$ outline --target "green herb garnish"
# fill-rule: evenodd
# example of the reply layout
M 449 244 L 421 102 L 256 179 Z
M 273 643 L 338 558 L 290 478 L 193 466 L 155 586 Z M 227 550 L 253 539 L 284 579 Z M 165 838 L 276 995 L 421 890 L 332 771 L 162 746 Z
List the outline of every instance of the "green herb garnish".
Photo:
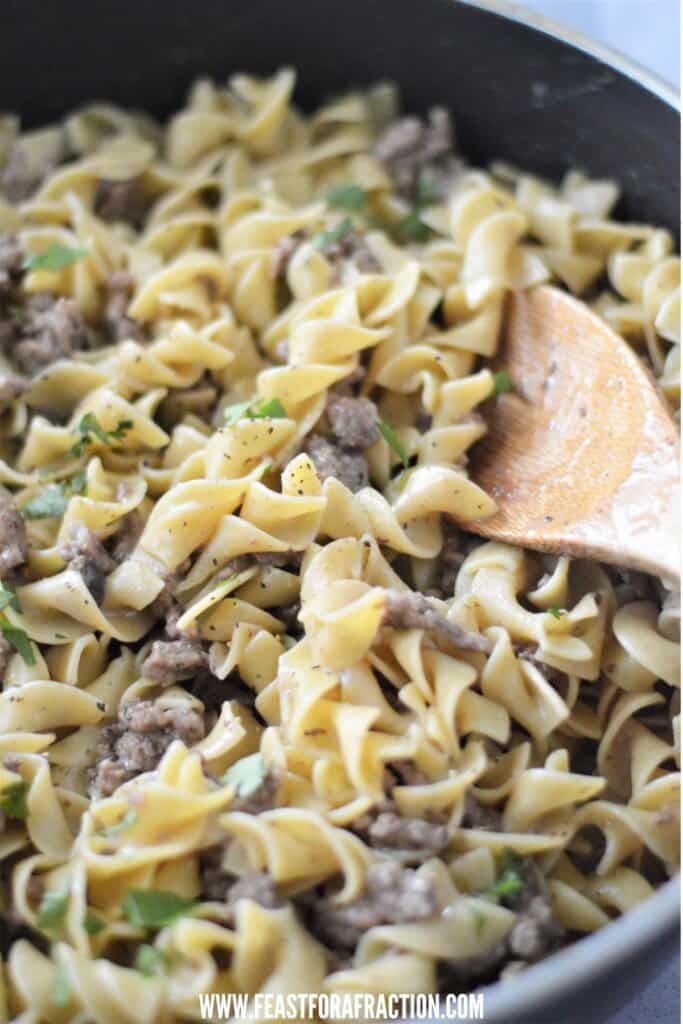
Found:
M 82 923 L 83 927 L 87 934 L 94 936 L 98 934 L 106 928 L 106 922 L 90 910 L 86 910 Z
M 59 928 L 63 922 L 68 908 L 69 894 L 68 890 L 56 890 L 44 894 L 38 911 L 37 922 L 39 928 L 46 930 L 53 930 Z
M 21 613 L 21 607 L 16 593 L 6 584 L 0 579 L 0 610 L 1 610 L 8 606 L 12 607 L 15 611 Z
M 327 198 L 328 205 L 333 208 L 351 210 L 357 211 L 362 209 L 365 204 L 365 191 L 359 186 L 352 184 L 343 184 L 334 188 L 328 193 Z
M 224 411 L 226 425 L 232 426 L 244 418 L 252 419 L 269 418 L 287 418 L 287 413 L 279 398 L 275 397 L 267 401 L 263 399 L 236 404 L 228 407 Z
M 62 517 L 70 499 L 75 494 L 82 494 L 86 492 L 86 477 L 83 471 L 73 474 L 70 480 L 51 484 L 24 505 L 20 510 L 23 517 L 29 520 Z
M 0 630 L 5 638 L 20 655 L 26 664 L 30 666 L 34 665 L 36 661 L 35 655 L 29 637 L 23 629 L 13 626 L 5 619 L 0 617 Z
M 183 898 L 170 891 L 159 890 L 130 889 L 123 900 L 122 907 L 125 915 L 132 924 L 141 927 L 159 928 L 171 923 L 179 917 L 187 913 L 196 906 L 197 900 Z
M 56 1007 L 63 1008 L 67 1006 L 71 999 L 71 986 L 69 976 L 64 967 L 61 965 L 55 968 L 52 985 L 52 1002 Z
M 433 173 L 427 168 L 423 168 L 419 174 L 417 185 L 417 206 L 422 207 L 438 203 L 440 199 Z
M 60 484 L 51 484 L 44 490 L 28 501 L 21 509 L 21 515 L 27 520 L 62 517 L 69 502 L 69 498 Z
M 88 255 L 87 250 L 80 248 L 71 248 L 55 241 L 47 247 L 44 251 L 28 258 L 23 265 L 25 270 L 46 270 L 55 272 L 74 264 Z
M 313 244 L 316 249 L 324 249 L 340 242 L 347 234 L 353 230 L 353 223 L 350 217 L 347 216 L 335 226 L 329 229 L 318 232 L 313 238 Z
M 379 421 L 379 428 L 380 432 L 391 448 L 397 454 L 406 470 L 409 466 L 409 457 L 403 445 L 392 427 L 384 421 Z
M 246 798 L 254 794 L 262 785 L 267 775 L 267 770 L 261 753 L 257 752 L 241 759 L 231 766 L 223 776 L 222 781 L 235 787 L 235 793 L 240 798 Z
M 81 438 L 68 450 L 67 455 L 76 458 L 81 457 L 86 446 L 92 443 L 94 436 L 103 443 L 111 446 L 112 441 L 124 439 L 125 435 L 133 426 L 133 420 L 121 420 L 113 431 L 108 431 L 103 428 L 93 413 L 87 413 L 82 416 L 77 428 Z
M 408 241 L 425 242 L 431 237 L 432 231 L 430 227 L 422 221 L 419 208 L 416 207 L 398 223 L 397 228 L 399 236 L 403 241 Z
M 22 780 L 5 787 L 0 793 L 0 810 L 9 818 L 24 820 L 28 817 L 28 807 L 26 798 L 29 787 L 26 781 Z
M 136 956 L 135 963 L 135 967 L 139 972 L 148 977 L 165 970 L 168 966 L 168 957 L 163 951 L 149 944 L 144 944 L 139 947 Z
M 433 176 L 428 169 L 423 169 L 418 178 L 415 202 L 411 210 L 397 225 L 399 240 L 406 241 L 427 242 L 434 232 L 422 219 L 423 207 L 435 204 L 440 200 L 436 191 Z
M 547 613 L 555 618 L 559 621 L 566 612 L 562 610 L 555 606 L 552 606 L 547 609 Z
M 493 374 L 493 394 L 498 395 L 511 392 L 514 390 L 514 386 L 509 374 L 506 370 L 501 370 Z
M 511 899 L 518 895 L 525 888 L 525 882 L 522 873 L 522 859 L 512 850 L 508 848 L 504 852 L 501 871 L 493 887 L 489 890 L 489 894 L 499 900 Z

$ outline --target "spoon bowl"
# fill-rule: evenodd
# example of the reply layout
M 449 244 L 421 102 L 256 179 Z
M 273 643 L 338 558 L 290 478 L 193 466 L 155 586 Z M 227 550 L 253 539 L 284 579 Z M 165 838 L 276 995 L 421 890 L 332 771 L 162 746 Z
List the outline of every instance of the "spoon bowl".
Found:
M 471 475 L 495 500 L 499 509 L 492 518 L 467 524 L 468 529 L 485 537 L 541 551 L 601 561 L 654 574 L 680 586 L 680 445 L 677 427 L 648 369 L 633 349 L 585 304 L 554 287 L 544 286 L 510 296 L 499 360 L 511 378 L 514 390 L 491 399 L 484 411 L 489 430 L 472 454 Z

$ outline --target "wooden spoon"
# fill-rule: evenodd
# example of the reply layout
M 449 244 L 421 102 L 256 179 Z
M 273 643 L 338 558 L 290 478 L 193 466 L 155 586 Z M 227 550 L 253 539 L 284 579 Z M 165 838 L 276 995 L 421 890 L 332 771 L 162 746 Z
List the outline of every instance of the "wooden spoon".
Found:
M 468 529 L 487 538 L 542 551 L 598 560 L 651 573 L 680 586 L 680 451 L 678 429 L 649 372 L 630 346 L 582 302 L 555 288 L 544 286 L 510 297 L 499 364 L 508 371 L 515 390 L 491 400 L 483 410 L 490 431 L 472 452 L 471 476 L 497 501 L 498 511 L 492 518 L 467 524 Z

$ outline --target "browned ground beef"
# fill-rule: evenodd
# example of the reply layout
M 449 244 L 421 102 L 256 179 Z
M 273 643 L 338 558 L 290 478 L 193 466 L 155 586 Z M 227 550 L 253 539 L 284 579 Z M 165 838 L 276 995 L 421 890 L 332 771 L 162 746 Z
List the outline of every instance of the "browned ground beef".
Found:
M 11 495 L 4 488 L 0 487 L 0 579 L 26 560 L 28 550 L 25 523 L 17 508 Z
M 151 651 L 142 664 L 142 674 L 163 686 L 169 686 L 183 679 L 189 678 L 208 666 L 208 655 L 202 642 L 192 637 L 184 637 L 174 640 L 154 640 Z
M 351 261 L 360 271 L 368 273 L 379 270 L 380 266 L 362 234 L 354 230 L 346 232 L 338 241 L 329 243 L 322 248 L 323 253 L 334 269 L 334 278 L 338 281 L 341 276 L 342 266 L 345 261 Z
M 114 535 L 111 550 L 112 559 L 118 564 L 128 558 L 135 548 L 144 528 L 144 522 L 139 512 L 135 508 L 122 518 Z
M 443 533 L 443 545 L 438 557 L 438 576 L 429 592 L 431 596 L 435 596 L 448 601 L 454 596 L 456 577 L 466 555 L 467 540 L 462 531 L 451 521 L 443 517 L 442 529 Z
M 283 905 L 272 878 L 267 872 L 253 872 L 236 879 L 234 875 L 223 869 L 224 846 L 220 845 L 207 850 L 200 860 L 201 891 L 204 898 L 228 903 L 229 909 L 233 910 L 240 899 L 250 899 L 269 910 Z
M 356 492 L 369 485 L 369 472 L 366 458 L 362 452 L 344 450 L 340 445 L 336 444 L 320 434 L 313 434 L 307 439 L 305 450 L 312 460 L 319 478 L 323 481 L 329 478 L 334 478 L 338 480 L 352 492 Z
M 30 386 L 29 382 L 23 378 L 11 372 L 0 372 L 0 410 L 8 404 L 29 390 Z
M 441 615 L 423 595 L 412 591 L 386 590 L 386 607 L 383 625 L 397 629 L 424 629 L 462 649 L 487 652 L 491 649 L 490 641 L 479 634 L 464 629 Z
M 274 259 L 271 270 L 272 276 L 275 278 L 283 276 L 286 274 L 290 260 L 296 252 L 301 244 L 306 239 L 306 234 L 302 229 L 280 239 L 275 248 Z
M 416 190 L 420 171 L 426 167 L 437 165 L 453 155 L 454 139 L 453 130 L 449 113 L 444 108 L 436 107 L 430 110 L 427 119 L 411 116 L 404 117 L 390 124 L 377 140 L 374 151 L 377 158 L 384 164 L 398 191 L 409 197 L 413 196 Z
M 134 319 L 128 316 L 127 312 L 134 286 L 133 278 L 125 272 L 119 272 L 112 275 L 107 283 L 108 294 L 105 308 L 103 325 L 108 338 L 115 342 L 129 338 L 140 339 L 143 334 L 141 325 Z
M 462 822 L 462 826 L 466 828 L 477 829 L 491 831 L 500 831 L 502 826 L 501 824 L 502 820 L 500 812 L 489 806 L 481 803 L 470 793 L 468 792 L 465 799 L 465 811 Z
M 24 145 L 19 141 L 15 142 L 4 166 L 0 171 L 0 194 L 13 203 L 19 203 L 29 198 L 66 155 L 66 148 L 63 139 L 57 139 L 45 154 L 42 164 L 36 165 L 28 158 Z
M 382 860 L 371 865 L 368 870 L 365 889 L 361 895 L 350 903 L 340 904 L 333 902 L 328 895 L 310 902 L 310 925 L 315 934 L 334 951 L 344 953 L 352 951 L 367 930 L 378 925 L 410 923 L 431 918 L 440 910 L 433 879 L 424 875 L 420 876 L 413 870 L 402 867 L 394 861 Z
M 391 848 L 404 851 L 417 850 L 424 852 L 424 857 L 434 856 L 446 847 L 449 841 L 449 834 L 446 824 L 413 817 L 403 817 L 390 804 L 387 809 L 380 809 L 379 813 L 366 815 L 352 824 L 354 829 L 373 848 Z
M 374 255 L 368 246 L 364 236 L 358 231 L 347 231 L 338 241 L 329 242 L 320 249 L 334 269 L 334 276 L 338 280 L 344 261 L 351 261 L 363 272 L 378 271 L 380 267 Z M 284 237 L 277 244 L 271 272 L 273 277 L 280 277 L 286 274 L 290 261 L 307 236 L 305 231 L 300 230 Z
M 265 775 L 261 784 L 258 789 L 247 797 L 237 797 L 234 801 L 231 808 L 233 810 L 251 814 L 258 814 L 266 810 L 270 810 L 276 806 L 282 780 L 280 775 L 275 769 L 271 769 Z
M 94 206 L 96 214 L 103 220 L 111 222 L 123 221 L 135 227 L 139 227 L 142 223 L 148 206 L 148 201 L 139 178 L 135 177 L 127 180 L 119 181 L 101 179 L 97 184 L 95 193 Z
M 11 293 L 20 281 L 23 265 L 24 254 L 18 239 L 14 234 L 0 234 L 0 298 Z
M 76 352 L 88 347 L 90 343 L 90 334 L 76 301 L 61 298 L 54 301 L 50 296 L 47 301 L 28 303 L 25 308 L 25 319 L 18 326 L 22 338 L 11 348 L 11 355 L 21 370 L 31 376 L 59 359 L 71 357 Z
M 107 796 L 114 792 L 118 786 L 140 774 L 154 769 L 170 744 L 177 738 L 188 746 L 193 746 L 205 737 L 205 725 L 203 717 L 196 710 L 186 707 L 164 708 L 152 701 L 141 701 L 129 704 L 120 710 L 117 721 L 103 730 L 93 782 L 94 788 L 101 796 Z
M 365 451 L 380 438 L 378 409 L 373 402 L 365 398 L 356 398 L 331 394 L 325 410 L 335 439 L 344 449 Z
M 84 582 L 97 604 L 101 604 L 104 596 L 106 575 L 116 567 L 116 563 L 108 553 L 94 532 L 90 530 L 81 521 L 72 523 L 70 538 L 59 546 L 59 554 L 67 563 L 69 568 L 79 572 Z

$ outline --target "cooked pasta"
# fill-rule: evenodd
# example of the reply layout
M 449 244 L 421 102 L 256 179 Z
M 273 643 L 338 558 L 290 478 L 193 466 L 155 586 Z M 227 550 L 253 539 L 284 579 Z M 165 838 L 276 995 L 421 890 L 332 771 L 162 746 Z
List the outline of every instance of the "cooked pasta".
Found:
M 508 977 L 639 903 L 679 864 L 679 598 L 657 580 L 624 570 L 482 542 L 466 529 L 497 506 L 468 475 L 468 451 L 486 431 L 486 407 L 510 382 L 492 370 L 507 292 L 552 280 L 590 301 L 647 359 L 673 409 L 679 398 L 680 263 L 666 230 L 611 220 L 619 187 L 570 171 L 558 187 L 506 165 L 474 169 L 456 153 L 448 113 L 401 118 L 392 86 L 350 93 L 305 116 L 292 103 L 295 74 L 287 68 L 265 80 L 238 74 L 224 87 L 202 79 L 167 124 L 102 103 L 84 107 L 55 127 L 23 132 L 16 118 L 0 118 L 0 756 L 2 950 L 0 1020 L 151 1023 L 198 1018 L 198 993 L 453 991 Z

